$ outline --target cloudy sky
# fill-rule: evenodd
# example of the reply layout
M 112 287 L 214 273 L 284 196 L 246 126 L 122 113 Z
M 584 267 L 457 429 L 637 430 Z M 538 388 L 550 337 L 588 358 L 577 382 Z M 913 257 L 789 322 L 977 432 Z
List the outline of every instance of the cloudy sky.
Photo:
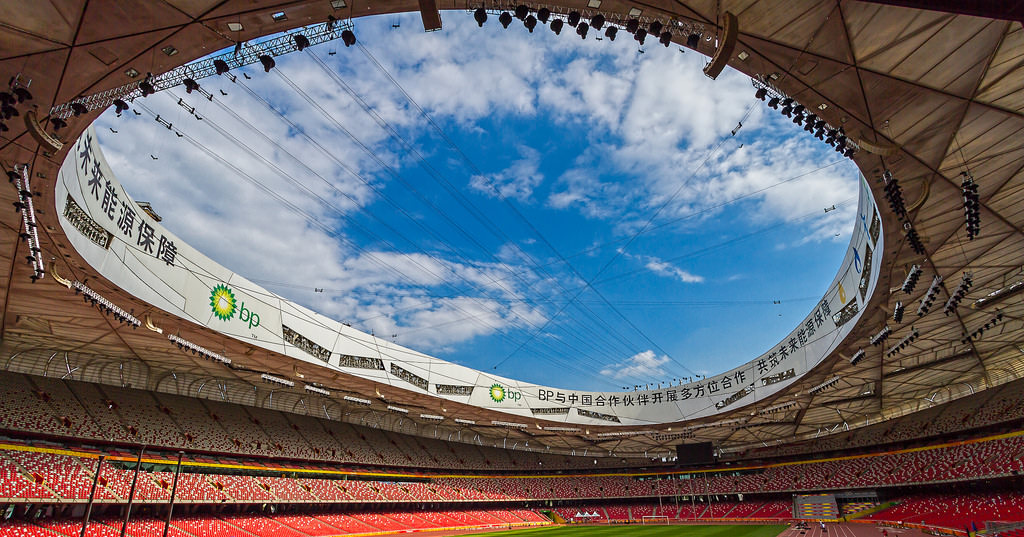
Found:
M 725 370 L 753 358 L 779 340 L 813 307 L 838 269 L 853 223 L 857 190 L 855 166 L 754 97 L 750 80 L 729 68 L 714 82 L 700 72 L 707 58 L 650 41 L 642 49 L 624 32 L 615 41 L 580 38 L 570 29 L 557 36 L 541 25 L 531 35 L 517 20 L 505 31 L 494 16 L 480 29 L 467 12 L 445 12 L 443 31 L 424 34 L 417 14 L 357 20 L 358 47 L 325 44 L 280 58 L 271 73 L 250 66 L 234 83 L 220 76 L 200 81 L 212 101 L 176 88 L 136 102 L 135 113 L 105 114 L 97 126 L 106 157 L 133 198 L 152 202 L 168 228 L 217 261 L 280 294 L 355 327 L 435 356 L 506 376 L 559 387 L 612 389 Z

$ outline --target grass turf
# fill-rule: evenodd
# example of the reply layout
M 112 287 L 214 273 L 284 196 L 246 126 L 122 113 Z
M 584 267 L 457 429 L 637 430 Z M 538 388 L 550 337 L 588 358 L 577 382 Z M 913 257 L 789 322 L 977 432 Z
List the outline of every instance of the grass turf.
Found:
M 554 526 L 488 533 L 484 535 L 547 537 L 617 536 L 656 537 L 776 537 L 790 526 L 784 525 L 651 525 L 569 526 Z

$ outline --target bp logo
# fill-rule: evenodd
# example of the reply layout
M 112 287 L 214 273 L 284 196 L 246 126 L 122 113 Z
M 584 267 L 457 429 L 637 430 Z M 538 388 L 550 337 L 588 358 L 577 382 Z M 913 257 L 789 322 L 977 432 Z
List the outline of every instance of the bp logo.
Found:
M 497 403 L 500 403 L 506 400 L 515 401 L 519 401 L 522 397 L 522 392 L 510 389 L 507 389 L 502 385 L 495 383 L 489 388 L 489 395 L 492 400 Z
M 232 319 L 237 311 L 239 321 L 248 324 L 249 329 L 254 329 L 260 325 L 260 316 L 255 312 L 247 308 L 244 302 L 238 302 L 232 290 L 224 284 L 219 284 L 212 289 L 210 297 L 210 305 L 215 316 L 222 321 L 228 321 Z
M 230 320 L 234 315 L 237 308 L 235 296 L 231 289 L 221 283 L 212 289 L 211 296 L 211 303 L 212 311 L 216 317 L 223 321 Z

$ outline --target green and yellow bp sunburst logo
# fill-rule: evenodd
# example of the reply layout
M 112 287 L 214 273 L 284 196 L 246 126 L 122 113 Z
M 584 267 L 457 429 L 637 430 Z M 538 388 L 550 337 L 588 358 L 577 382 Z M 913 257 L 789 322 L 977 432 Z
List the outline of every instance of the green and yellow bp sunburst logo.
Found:
M 490 387 L 489 394 L 491 399 L 495 402 L 500 403 L 505 399 L 506 395 L 504 387 L 499 384 L 495 383 Z
M 211 303 L 212 311 L 216 317 L 223 321 L 227 321 L 233 317 L 236 311 L 236 299 L 231 289 L 222 284 L 218 284 L 211 292 Z

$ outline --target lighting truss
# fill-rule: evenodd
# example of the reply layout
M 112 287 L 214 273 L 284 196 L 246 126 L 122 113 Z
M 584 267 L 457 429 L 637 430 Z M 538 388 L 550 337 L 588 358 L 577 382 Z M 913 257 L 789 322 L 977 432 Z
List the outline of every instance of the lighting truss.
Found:
M 978 191 L 978 186 L 971 175 L 965 171 L 960 174 L 963 178 L 961 185 L 965 218 L 966 231 L 968 240 L 973 240 L 979 234 L 980 228 L 980 203 Z
M 917 313 L 918 317 L 922 317 L 928 313 L 931 306 L 938 294 L 939 288 L 943 280 L 941 276 L 937 275 L 934 278 L 925 295 L 921 300 Z
M 908 294 L 912 293 L 918 282 L 923 271 L 920 266 L 915 264 L 910 269 L 903 283 L 901 288 L 904 293 Z
M 137 329 L 143 323 L 131 313 L 117 306 L 84 284 L 76 280 L 71 284 L 77 295 L 80 292 L 88 303 L 89 302 L 96 307 L 102 312 L 113 315 L 118 321 L 127 323 Z
M 965 272 L 962 276 L 960 283 L 955 290 L 954 290 L 944 306 L 944 314 L 947 316 L 956 311 L 961 301 L 966 295 L 968 291 L 973 284 L 972 272 Z
M 842 127 L 834 127 L 826 121 L 809 112 L 792 98 L 773 84 L 770 78 L 760 73 L 750 80 L 757 91 L 756 96 L 760 99 L 764 98 L 769 99 L 769 106 L 776 109 L 778 104 L 784 102 L 791 103 L 790 110 L 795 112 L 794 123 L 799 123 L 803 121 L 804 115 L 807 111 L 809 126 L 805 126 L 805 130 L 813 133 L 816 138 L 823 141 L 845 157 L 852 158 L 861 148 L 854 140 L 847 138 Z
M 627 30 L 627 25 L 630 19 L 637 19 L 641 28 L 648 28 L 655 23 L 660 24 L 663 31 L 667 31 L 687 37 L 697 35 L 698 39 L 703 36 L 706 30 L 703 23 L 686 19 L 671 19 L 662 17 L 642 16 L 633 17 L 617 13 L 602 12 L 596 9 L 582 9 L 539 3 L 527 4 L 530 11 L 537 12 L 545 8 L 550 14 L 549 21 L 559 20 L 565 23 L 569 23 L 569 15 L 574 12 L 579 14 L 581 23 L 592 21 L 595 16 L 601 15 L 604 22 L 602 26 L 613 26 L 621 30 Z M 472 4 L 467 7 L 468 12 L 473 13 L 478 9 L 483 8 L 487 14 L 499 16 L 502 12 L 515 13 L 517 7 L 524 5 L 521 1 L 509 0 L 500 0 L 485 5 L 478 5 Z
M 887 357 L 890 357 L 901 352 L 905 348 L 915 341 L 919 335 L 918 330 L 913 329 L 910 334 L 901 339 L 898 343 L 887 350 Z
M 276 57 L 300 50 L 295 36 L 303 35 L 311 46 L 341 38 L 344 31 L 351 31 L 354 25 L 350 22 L 332 19 L 326 22 L 300 28 L 285 34 L 249 44 L 244 44 L 238 49 L 207 57 L 175 68 L 165 73 L 149 77 L 78 99 L 74 101 L 54 106 L 49 113 L 51 118 L 67 118 L 76 114 L 74 108 L 78 108 L 78 112 L 99 109 L 107 108 L 117 99 L 129 102 L 143 95 L 144 91 L 140 84 L 148 84 L 153 91 L 160 91 L 183 85 L 186 79 L 197 81 L 218 74 L 214 62 L 218 60 L 225 62 L 232 69 L 262 62 L 259 57 L 266 55 Z
M 290 387 L 294 387 L 295 383 L 290 380 L 278 377 L 265 373 L 261 374 L 261 379 L 269 383 L 279 384 L 285 386 Z
M 22 229 L 20 236 L 28 244 L 29 254 L 26 258 L 28 262 L 33 268 L 33 272 L 30 278 L 33 283 L 45 276 L 45 267 L 39 239 L 32 192 L 30 182 L 30 173 L 28 164 L 16 165 L 13 171 L 8 173 L 10 181 L 15 185 L 20 200 L 14 204 L 17 211 L 21 213 L 22 221 Z
M 201 355 L 205 358 L 219 362 L 227 365 L 231 364 L 231 360 L 215 352 L 209 350 L 192 342 L 173 334 L 168 334 L 167 337 L 171 342 L 176 344 L 181 349 L 186 349 L 190 350 L 195 354 Z
M 836 376 L 821 383 L 815 386 L 808 390 L 809 395 L 814 395 L 821 392 L 836 386 L 841 378 Z
M 869 340 L 872 346 L 878 346 L 888 338 L 891 333 L 891 329 L 887 326 L 885 326 Z

